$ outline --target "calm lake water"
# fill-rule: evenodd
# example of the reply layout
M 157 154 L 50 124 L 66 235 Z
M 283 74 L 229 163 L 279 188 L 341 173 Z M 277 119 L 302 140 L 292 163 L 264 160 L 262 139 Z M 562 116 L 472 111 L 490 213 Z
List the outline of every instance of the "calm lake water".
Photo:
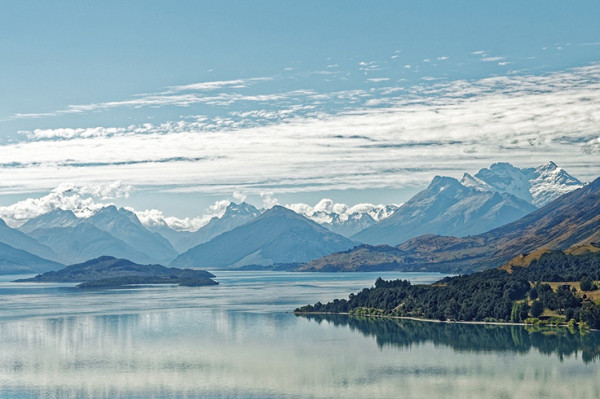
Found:
M 287 313 L 300 305 L 344 297 L 374 283 L 376 278 L 407 278 L 418 284 L 438 280 L 441 275 L 422 273 L 339 273 L 215 272 L 221 286 L 198 288 L 159 286 L 103 291 L 82 291 L 69 284 L 15 284 L 4 276 L 0 282 L 0 398 L 442 398 L 600 398 L 600 337 L 597 332 L 582 336 L 563 330 L 552 333 L 530 333 L 524 327 L 490 326 L 334 317 L 302 317 Z

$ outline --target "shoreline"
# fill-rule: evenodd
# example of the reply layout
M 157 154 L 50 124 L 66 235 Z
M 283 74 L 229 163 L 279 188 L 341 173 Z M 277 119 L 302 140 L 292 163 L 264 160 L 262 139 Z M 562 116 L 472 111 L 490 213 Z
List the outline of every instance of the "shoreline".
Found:
M 471 321 L 458 321 L 430 319 L 406 316 L 376 315 L 363 315 L 355 317 L 369 317 L 387 319 L 410 320 L 424 322 L 434 323 L 457 324 L 484 325 L 514 326 L 536 326 L 532 324 L 511 322 L 501 322 Z M 342 315 L 351 317 L 354 316 L 347 312 L 340 313 L 322 312 L 298 312 L 292 311 L 291 313 L 298 315 Z M 557 325 L 544 325 L 541 327 L 555 327 L 568 328 L 568 324 L 561 324 Z M 590 328 L 588 331 L 600 331 L 600 330 Z

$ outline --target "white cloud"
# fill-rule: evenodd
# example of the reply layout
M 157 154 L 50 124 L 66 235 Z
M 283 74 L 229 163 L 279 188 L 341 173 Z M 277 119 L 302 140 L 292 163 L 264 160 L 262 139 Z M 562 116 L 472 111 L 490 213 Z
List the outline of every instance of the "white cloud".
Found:
M 87 218 L 93 215 L 96 211 L 114 203 L 106 200 L 120 198 L 128 198 L 131 187 L 117 181 L 112 183 L 103 185 L 90 185 L 78 186 L 71 184 L 61 184 L 46 195 L 36 198 L 28 198 L 7 206 L 0 207 L 0 217 L 8 224 L 13 227 L 18 227 L 29 220 L 57 209 L 70 210 L 79 218 Z M 179 218 L 165 215 L 161 210 L 154 209 L 138 210 L 130 207 L 126 208 L 135 213 L 142 224 L 148 227 L 159 226 L 167 226 L 178 231 L 195 231 L 207 224 L 214 217 L 222 217 L 231 201 L 224 199 L 217 201 L 202 212 L 201 216 Z M 245 195 L 237 192 L 232 195 L 239 202 L 245 201 Z
M 44 129 L 25 133 L 30 141 L 1 144 L 0 193 L 18 193 L 49 190 L 65 181 L 81 186 L 87 184 L 107 184 L 120 179 L 127 185 L 165 188 L 169 191 L 219 193 L 229 196 L 234 190 L 249 194 L 353 189 L 396 188 L 426 184 L 435 174 L 455 176 L 466 170 L 476 170 L 494 161 L 509 161 L 521 166 L 533 166 L 553 160 L 579 178 L 588 180 L 600 174 L 600 168 L 590 142 L 598 137 L 600 122 L 600 64 L 563 72 L 540 76 L 500 76 L 472 82 L 464 81 L 443 82 L 408 88 L 385 87 L 372 91 L 358 90 L 321 94 L 305 92 L 299 97 L 305 106 L 338 101 L 357 105 L 341 113 L 330 115 L 315 112 L 308 117 L 296 112 L 274 115 L 274 123 L 259 125 L 240 125 L 238 119 L 220 120 L 197 119 L 129 127 L 95 127 L 88 129 Z M 255 109 L 243 117 L 271 117 Z M 364 106 L 368 102 L 378 107 Z
M 135 95 L 132 99 L 126 100 L 74 105 L 70 105 L 63 109 L 44 113 L 16 113 L 10 119 L 30 119 L 105 110 L 120 108 L 137 108 L 170 106 L 187 107 L 194 104 L 203 104 L 227 106 L 237 102 L 261 102 L 279 100 L 298 94 L 297 92 L 263 95 L 244 95 L 237 93 L 229 93 L 221 92 L 206 96 L 206 92 L 227 89 L 237 89 L 244 88 L 253 83 L 273 79 L 267 77 L 238 80 L 204 82 L 170 87 L 164 91 L 155 93 Z
M 588 141 L 583 147 L 583 152 L 587 154 L 593 154 L 600 155 L 600 137 L 598 137 Z
M 438 59 L 436 60 L 444 61 L 449 59 L 449 57 L 447 56 L 441 56 L 436 58 Z
M 481 61 L 484 62 L 495 62 L 504 60 L 504 57 L 494 56 L 496 57 L 485 57 L 481 58 Z
M 224 214 L 228 205 L 232 202 L 228 200 L 218 200 L 206 209 L 201 216 L 180 218 L 169 216 L 165 216 L 162 211 L 155 209 L 149 209 L 141 211 L 137 211 L 132 208 L 128 208 L 132 211 L 135 212 L 141 223 L 147 227 L 166 226 L 178 231 L 195 231 L 204 226 L 214 217 L 221 218 Z
M 196 83 L 184 85 L 174 86 L 169 87 L 167 91 L 161 92 L 161 94 L 169 94 L 176 93 L 184 91 L 209 91 L 221 89 L 226 88 L 240 88 L 247 87 L 248 83 L 254 81 L 259 80 L 263 80 L 266 78 L 254 78 L 256 79 L 243 80 L 243 79 L 224 81 L 213 81 Z
M 264 209 L 269 209 L 273 207 L 274 206 L 279 204 L 279 200 L 278 199 L 274 197 L 274 193 L 272 192 L 260 192 L 259 194 L 261 198 L 263 203 L 262 206 Z
M 93 184 L 77 185 L 68 183 L 66 184 L 61 184 L 46 195 L 38 198 L 30 198 L 20 201 L 8 206 L 4 206 L 0 207 L 0 217 L 6 221 L 9 225 L 16 227 L 21 225 L 28 220 L 59 208 L 65 210 L 72 210 L 79 217 L 89 217 L 97 210 L 112 203 L 98 202 L 97 200 L 105 201 L 110 199 L 123 198 L 127 198 L 132 188 L 130 185 L 124 185 L 119 181 L 106 184 Z
M 385 82 L 390 80 L 390 78 L 370 78 L 366 80 L 369 82 L 377 83 L 380 82 Z
M 233 194 L 233 197 L 236 202 L 239 203 L 245 202 L 247 198 L 247 196 L 245 193 L 237 191 L 236 190 Z

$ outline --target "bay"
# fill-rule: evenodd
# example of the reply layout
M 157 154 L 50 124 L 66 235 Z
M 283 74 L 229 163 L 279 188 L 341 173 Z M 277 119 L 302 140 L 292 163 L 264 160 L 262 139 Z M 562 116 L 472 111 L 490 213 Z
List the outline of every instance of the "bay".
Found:
M 75 288 L 73 284 L 11 284 L 13 276 L 0 279 L 0 398 L 305 398 L 560 398 L 600 398 L 600 336 L 594 332 L 582 336 L 563 329 L 549 332 L 530 332 L 520 326 L 492 326 L 420 322 L 408 320 L 359 319 L 343 316 L 297 316 L 289 312 L 300 305 L 346 297 L 350 293 L 372 285 L 377 277 L 409 279 L 415 283 L 430 283 L 444 276 L 430 273 L 332 273 L 222 272 L 216 273 L 220 285 L 215 287 L 146 286 L 126 289 L 88 291 Z

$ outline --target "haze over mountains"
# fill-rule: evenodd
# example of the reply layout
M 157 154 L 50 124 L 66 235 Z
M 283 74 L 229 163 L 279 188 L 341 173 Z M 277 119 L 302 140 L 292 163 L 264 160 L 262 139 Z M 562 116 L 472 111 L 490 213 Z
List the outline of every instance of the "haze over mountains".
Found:
M 312 207 L 305 204 L 291 204 L 286 208 L 278 206 L 263 212 L 248 203 L 229 203 L 220 217 L 214 217 L 197 231 L 177 229 L 164 218 L 142 223 L 134 211 L 109 205 L 86 213 L 86 217 L 79 217 L 71 210 L 57 209 L 29 220 L 17 230 L 0 221 L 0 263 L 3 273 L 26 271 L 46 271 L 59 265 L 77 263 L 101 256 L 111 256 L 127 259 L 140 264 L 158 263 L 209 268 L 232 268 L 250 265 L 269 265 L 283 263 L 303 263 L 340 251 L 345 251 L 361 243 L 399 245 L 395 247 L 378 247 L 362 246 L 352 252 L 350 265 L 356 265 L 359 259 L 365 258 L 365 266 L 397 262 L 400 256 L 406 262 L 407 251 L 421 254 L 420 249 L 440 250 L 454 240 L 462 246 L 467 245 L 460 237 L 477 236 L 524 217 L 542 206 L 566 193 L 583 186 L 581 182 L 552 162 L 536 168 L 520 169 L 506 163 L 496 163 L 472 175 L 465 173 L 461 180 L 449 177 L 435 177 L 428 187 L 401 205 L 380 205 L 362 204 L 348 206 L 324 199 Z M 311 263 L 310 270 L 321 270 L 323 262 Z M 414 241 L 413 238 L 426 234 L 436 235 Z M 433 238 L 439 235 L 457 237 L 450 239 Z

